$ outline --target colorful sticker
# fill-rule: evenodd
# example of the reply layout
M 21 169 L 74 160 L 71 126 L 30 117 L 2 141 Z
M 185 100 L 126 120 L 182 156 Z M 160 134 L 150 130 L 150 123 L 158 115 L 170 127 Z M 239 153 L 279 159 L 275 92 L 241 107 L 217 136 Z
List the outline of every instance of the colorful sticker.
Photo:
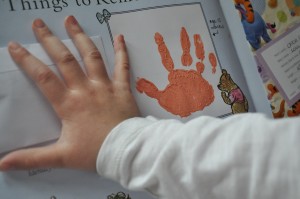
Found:
M 272 107 L 272 112 L 274 113 L 272 113 L 274 118 L 276 119 L 283 118 L 285 114 L 285 102 L 283 99 L 280 104 L 280 107 L 278 111 L 276 112 L 275 113 Z
M 224 68 L 222 71 L 222 76 L 221 74 L 220 81 L 218 87 L 221 92 L 221 95 L 225 103 L 231 106 L 232 112 L 233 114 L 242 113 L 248 112 L 248 102 L 242 91 L 239 87 L 233 80 L 230 75 L 227 72 Z
M 241 22 L 243 26 L 246 36 L 246 38 L 254 50 L 258 50 L 261 46 L 261 39 L 262 39 L 267 43 L 271 41 L 271 39 L 267 31 L 266 23 L 259 13 L 253 10 L 252 3 L 248 0 L 235 0 L 236 5 L 235 6 L 237 10 L 239 10 L 241 18 Z
M 274 84 L 269 82 L 269 83 L 266 84 L 266 89 L 268 93 L 268 98 L 271 102 L 271 106 L 273 117 L 277 119 L 286 117 L 295 117 L 300 115 L 300 100 L 297 102 L 291 107 L 290 108 L 280 94 L 279 91 Z
M 277 12 L 277 16 L 278 20 L 282 23 L 286 23 L 288 19 L 288 18 L 284 11 L 282 10 L 281 10 Z
M 288 110 L 288 117 L 295 117 L 300 115 L 300 100 L 294 104 L 291 108 L 292 109 Z
M 300 16 L 300 1 L 298 0 L 286 0 L 286 3 L 290 11 L 291 16 Z
M 254 12 L 252 5 L 250 1 L 251 0 L 235 0 L 235 4 L 238 6 L 243 5 L 245 10 L 247 14 L 245 15 L 246 17 L 247 22 L 249 23 L 253 23 L 255 19 Z
M 269 0 L 268 2 L 268 6 L 272 8 L 276 8 L 278 5 L 278 0 Z
M 269 91 L 268 95 L 268 99 L 271 100 L 276 93 L 279 93 L 279 91 L 276 86 L 275 86 L 272 84 L 268 84 L 267 87 L 268 93 Z

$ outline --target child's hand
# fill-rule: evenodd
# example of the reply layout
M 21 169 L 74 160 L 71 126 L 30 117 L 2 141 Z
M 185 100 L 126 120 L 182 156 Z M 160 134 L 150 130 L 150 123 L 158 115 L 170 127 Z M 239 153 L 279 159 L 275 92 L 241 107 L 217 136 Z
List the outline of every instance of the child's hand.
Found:
M 66 28 L 83 58 L 87 75 L 83 72 L 74 57 L 58 38 L 54 36 L 42 20 L 38 19 L 33 22 L 33 30 L 37 38 L 50 56 L 56 64 L 64 80 L 59 79 L 49 68 L 17 43 L 10 43 L 8 47 L 11 55 L 15 61 L 33 80 L 47 98 L 60 119 L 62 124 L 61 136 L 55 144 L 44 147 L 22 150 L 10 153 L 0 161 L 0 170 L 21 169 L 28 169 L 44 167 L 53 167 L 72 168 L 88 170 L 95 170 L 98 152 L 104 140 L 111 130 L 118 124 L 124 120 L 137 116 L 139 112 L 130 90 L 129 79 L 129 63 L 125 44 L 123 36 L 116 37 L 114 46 L 115 48 L 115 71 L 113 80 L 109 79 L 102 59 L 100 53 L 92 42 L 85 34 L 74 17 L 71 16 L 66 18 L 65 23 Z

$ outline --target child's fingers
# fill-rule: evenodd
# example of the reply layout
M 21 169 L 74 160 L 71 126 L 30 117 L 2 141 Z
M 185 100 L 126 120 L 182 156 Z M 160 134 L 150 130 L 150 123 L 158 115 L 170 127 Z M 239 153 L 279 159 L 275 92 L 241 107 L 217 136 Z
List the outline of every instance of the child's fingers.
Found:
M 50 102 L 55 110 L 61 104 L 67 91 L 66 87 L 60 79 L 44 64 L 24 48 L 17 43 L 11 42 L 8 47 L 10 54 L 15 62 L 27 73 L 30 78 L 32 78 L 37 85 Z
M 54 144 L 54 145 L 43 147 L 29 149 L 25 149 L 13 152 L 5 156 L 0 162 L 0 170 L 4 171 L 13 170 L 20 170 L 40 168 L 51 168 L 64 167 L 64 163 L 62 155 L 62 151 L 59 151 L 59 148 L 57 144 Z
M 120 35 L 115 38 L 114 46 L 115 50 L 115 62 L 114 79 L 115 81 L 124 83 L 129 85 L 129 68 L 130 70 L 129 64 L 129 60 L 125 42 L 124 37 L 123 35 Z
M 79 64 L 73 55 L 65 45 L 58 38 L 53 35 L 44 22 L 40 19 L 36 19 L 33 24 L 33 29 L 36 36 L 47 52 L 59 69 L 68 87 L 75 87 L 82 86 L 83 82 L 87 79 Z
M 65 23 L 66 28 L 68 32 L 68 33 L 73 40 L 83 59 L 89 78 L 94 79 L 109 80 L 102 57 L 99 51 L 95 45 L 92 41 L 84 32 L 80 26 L 77 21 L 73 16 L 70 16 L 66 18 Z

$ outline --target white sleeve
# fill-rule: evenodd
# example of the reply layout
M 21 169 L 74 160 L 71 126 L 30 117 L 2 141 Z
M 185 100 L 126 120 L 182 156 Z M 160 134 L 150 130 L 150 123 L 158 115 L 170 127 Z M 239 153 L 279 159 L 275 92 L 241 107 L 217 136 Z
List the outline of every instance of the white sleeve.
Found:
M 276 120 L 270 120 L 260 114 L 242 114 L 223 119 L 219 119 L 203 116 L 184 124 L 175 120 L 157 120 L 153 118 L 135 118 L 125 121 L 114 128 L 105 141 L 100 150 L 97 161 L 97 170 L 100 175 L 114 180 L 120 183 L 125 187 L 134 190 L 142 190 L 150 192 L 155 196 L 162 199 L 196 199 L 200 198 L 209 199 L 289 199 L 300 198 L 300 118 Z

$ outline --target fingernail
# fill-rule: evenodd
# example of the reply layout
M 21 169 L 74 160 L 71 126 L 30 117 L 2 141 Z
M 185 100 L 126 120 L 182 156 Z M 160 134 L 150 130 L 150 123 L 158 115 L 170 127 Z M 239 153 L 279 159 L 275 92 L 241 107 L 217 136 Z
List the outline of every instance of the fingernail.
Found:
M 119 41 L 123 43 L 125 43 L 124 35 L 120 35 L 119 37 Z
M 70 24 L 74 25 L 78 25 L 78 22 L 74 16 L 69 16 L 68 21 Z
M 15 51 L 21 47 L 21 45 L 19 43 L 15 42 L 10 42 L 8 45 L 8 49 L 11 51 Z
M 33 25 L 37 28 L 43 28 L 45 26 L 45 22 L 44 24 L 43 20 L 39 19 L 38 19 L 34 20 L 34 21 Z

